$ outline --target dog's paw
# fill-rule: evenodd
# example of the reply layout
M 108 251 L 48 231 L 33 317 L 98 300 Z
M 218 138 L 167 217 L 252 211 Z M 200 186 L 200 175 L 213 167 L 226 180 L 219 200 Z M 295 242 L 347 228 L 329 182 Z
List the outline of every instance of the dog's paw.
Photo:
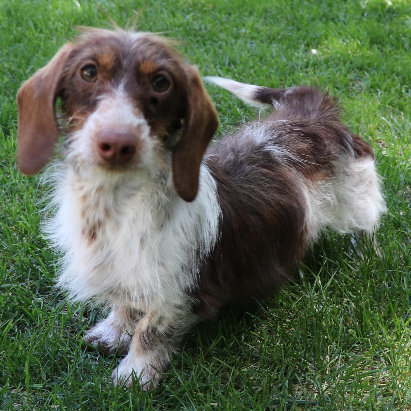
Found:
M 118 367 L 112 373 L 112 378 L 114 385 L 123 385 L 128 388 L 132 386 L 133 379 L 137 380 L 141 388 L 145 391 L 156 388 L 162 378 L 162 373 L 158 366 L 138 357 L 134 356 L 129 353 L 120 363 Z
M 128 333 L 124 332 L 108 318 L 97 324 L 85 333 L 84 338 L 85 342 L 96 347 L 101 352 L 107 354 L 112 354 L 116 352 L 121 354 L 127 352 L 131 341 L 131 337 Z

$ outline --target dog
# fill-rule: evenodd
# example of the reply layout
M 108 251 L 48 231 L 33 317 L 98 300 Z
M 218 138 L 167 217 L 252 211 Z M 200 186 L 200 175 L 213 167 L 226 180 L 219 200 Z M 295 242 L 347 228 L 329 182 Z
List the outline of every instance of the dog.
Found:
M 51 159 L 60 131 L 65 135 L 62 144 L 63 156 L 51 163 L 48 173 L 53 183 L 52 197 L 56 212 L 45 225 L 52 242 L 63 254 L 58 283 L 74 300 L 94 299 L 111 303 L 109 316 L 85 333 L 85 341 L 104 352 L 126 354 L 111 376 L 115 384 L 132 385 L 133 376 L 144 389 L 157 386 L 184 333 L 200 319 L 214 319 L 228 307 L 247 308 L 250 303 L 272 295 L 292 277 L 307 250 L 322 230 L 329 228 L 341 233 L 364 232 L 372 237 L 385 207 L 371 146 L 342 125 L 336 101 L 316 89 L 302 86 L 280 89 L 261 87 L 216 77 L 206 79 L 226 89 L 250 104 L 275 107 L 264 120 L 251 122 L 208 146 L 218 127 L 218 117 L 196 68 L 185 63 L 171 41 L 155 34 L 117 30 L 87 29 L 74 42 L 64 45 L 50 62 L 24 83 L 18 93 L 18 167 L 27 175 L 37 174 Z

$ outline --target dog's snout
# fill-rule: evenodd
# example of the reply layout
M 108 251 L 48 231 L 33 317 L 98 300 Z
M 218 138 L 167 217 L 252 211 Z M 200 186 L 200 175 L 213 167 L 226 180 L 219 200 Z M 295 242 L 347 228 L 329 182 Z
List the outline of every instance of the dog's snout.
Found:
M 113 165 L 117 165 L 123 164 L 130 160 L 135 155 L 137 147 L 137 139 L 133 134 L 124 132 L 119 132 L 111 130 L 102 130 L 97 137 L 97 148 L 101 158 Z

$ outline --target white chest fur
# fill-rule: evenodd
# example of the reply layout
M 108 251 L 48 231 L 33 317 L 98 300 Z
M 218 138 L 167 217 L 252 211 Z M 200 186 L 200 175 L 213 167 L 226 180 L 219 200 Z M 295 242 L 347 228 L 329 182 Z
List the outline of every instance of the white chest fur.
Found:
M 127 176 L 112 178 L 93 175 L 93 179 L 87 179 L 70 170 L 57 183 L 55 194 L 57 213 L 47 224 L 46 229 L 53 242 L 64 254 L 62 271 L 59 278 L 59 285 L 68 290 L 72 298 L 80 300 L 97 297 L 114 301 L 121 304 L 126 303 L 144 311 L 150 306 L 167 302 L 182 302 L 185 292 L 195 286 L 199 259 L 205 255 L 216 242 L 219 216 L 221 212 L 216 195 L 215 182 L 206 167 L 202 165 L 200 190 L 194 203 L 186 203 L 177 196 L 168 177 L 160 178 L 153 182 L 148 179 Z

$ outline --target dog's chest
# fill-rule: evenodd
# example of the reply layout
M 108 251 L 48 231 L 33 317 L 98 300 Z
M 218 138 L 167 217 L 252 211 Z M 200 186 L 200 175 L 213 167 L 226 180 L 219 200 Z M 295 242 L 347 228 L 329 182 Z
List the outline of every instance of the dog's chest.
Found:
M 159 189 L 153 185 L 143 187 L 135 183 L 108 186 L 90 185 L 73 181 L 63 196 L 56 221 L 60 227 L 62 236 L 57 241 L 66 254 L 66 266 L 59 280 L 60 285 L 69 290 L 74 298 L 83 299 L 98 296 L 113 300 L 125 300 L 141 307 L 154 301 L 165 300 L 181 301 L 186 291 L 191 289 L 196 281 L 198 258 L 212 247 L 216 236 L 218 211 L 213 189 L 204 190 L 195 202 L 189 204 L 184 202 L 175 195 L 168 195 L 162 184 Z
M 169 275 L 173 276 L 182 271 L 176 258 L 172 256 L 167 248 L 175 239 L 178 227 L 173 227 L 168 208 L 157 199 L 155 193 L 151 193 L 151 198 L 147 198 L 143 193 L 129 191 L 122 188 L 118 188 L 111 191 L 98 193 L 84 201 L 78 215 L 80 223 L 77 236 L 82 244 L 83 251 L 78 254 L 83 257 L 87 272 L 83 273 L 85 281 L 93 286 L 97 285 L 100 289 L 99 294 L 142 300 L 152 299 L 156 295 L 163 295 L 165 291 L 163 284 L 164 279 Z M 183 261 L 184 266 L 190 261 Z

